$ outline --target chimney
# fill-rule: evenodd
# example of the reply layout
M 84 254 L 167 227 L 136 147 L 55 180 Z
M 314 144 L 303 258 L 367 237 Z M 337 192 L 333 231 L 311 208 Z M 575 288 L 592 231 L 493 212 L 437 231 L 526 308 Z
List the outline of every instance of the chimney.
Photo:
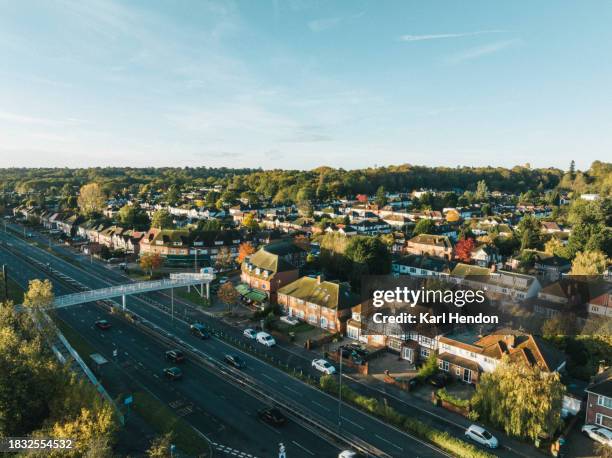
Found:
M 495 271 L 496 273 L 497 267 L 495 263 L 494 263 L 493 263 L 490 268 L 490 272 L 494 273 Z
M 604 360 L 600 360 L 599 363 L 598 368 L 597 375 L 599 375 L 606 371 L 608 368 L 608 366 L 606 365 Z
M 515 344 L 515 336 L 513 335 L 506 335 L 504 339 L 509 349 L 513 349 Z
M 319 274 L 319 276 L 318 274 L 316 278 L 317 282 L 317 285 L 320 285 L 323 280 L 323 274 Z

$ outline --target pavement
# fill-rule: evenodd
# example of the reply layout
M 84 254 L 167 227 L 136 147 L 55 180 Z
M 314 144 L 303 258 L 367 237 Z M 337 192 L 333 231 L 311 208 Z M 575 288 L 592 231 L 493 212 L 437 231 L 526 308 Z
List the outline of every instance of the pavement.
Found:
M 235 341 L 237 345 L 252 344 L 243 338 L 241 332 L 206 315 L 201 310 L 174 296 L 174 313 L 171 312 L 169 293 L 157 292 L 128 298 L 128 308 L 187 342 L 216 360 L 221 360 L 226 353 L 240 352 L 236 346 L 228 344 L 225 339 L 196 340 L 189 332 L 188 324 L 196 320 L 205 322 Z M 52 248 L 59 251 L 62 257 L 55 256 L 10 234 L 0 233 L 0 239 L 12 243 L 23 256 L 6 258 L 6 251 L 2 250 L 3 261 L 12 266 L 20 266 L 16 270 L 21 274 L 32 269 L 27 259 L 34 258 L 93 289 L 130 281 L 122 273 L 76 254 L 62 246 Z M 342 408 L 343 432 L 363 437 L 369 443 L 391 456 L 403 456 L 408 453 L 417 457 L 429 457 L 448 456 L 430 445 L 345 404 Z M 242 356 L 247 362 L 249 373 L 268 384 L 282 396 L 288 396 L 303 409 L 323 418 L 331 424 L 336 424 L 338 419 L 338 403 L 336 399 L 302 382 L 260 359 L 243 352 Z M 158 360 L 161 349 L 152 352 L 152 344 L 131 325 L 116 326 L 126 337 L 117 337 L 117 346 L 128 347 L 127 353 L 145 365 L 144 373 L 150 372 L 145 381 L 147 388 L 158 390 L 162 399 L 164 385 L 153 377 L 154 372 L 161 370 L 162 361 Z M 289 456 L 336 456 L 337 448 L 332 452 L 320 437 L 309 437 L 306 431 L 300 427 L 299 431 L 283 431 L 281 437 L 290 452 Z M 219 392 L 230 391 L 230 386 L 215 374 L 202 372 L 194 368 L 195 373 L 176 386 L 183 395 L 208 412 L 216 408 L 196 384 L 188 383 L 189 379 L 199 380 L 201 386 L 219 387 Z M 102 351 L 106 337 L 95 336 L 96 332 L 90 325 L 94 317 L 86 313 L 101 313 L 96 307 L 84 305 L 75 307 L 75 316 L 69 318 L 80 334 L 87 336 Z M 257 345 L 257 350 L 265 356 L 311 373 L 314 378 L 319 374 L 310 372 L 310 359 L 278 347 L 269 349 Z M 240 423 L 250 410 L 249 403 L 237 396 L 237 409 L 233 411 L 227 395 L 220 405 L 227 406 L 227 410 L 220 412 L 220 420 L 231 428 L 233 418 Z M 275 453 L 278 437 L 273 440 L 261 425 L 247 423 L 246 430 L 252 434 L 253 443 L 262 444 L 270 454 Z M 42 272 L 32 272 L 33 277 L 42 277 Z M 55 280 L 58 295 L 63 292 Z M 67 262 L 64 257 L 73 257 L 73 262 Z M 203 407 L 199 397 L 206 399 Z M 109 343 L 107 353 L 113 347 Z M 185 417 L 190 423 L 195 420 Z M 245 430 L 243 425 L 237 429 Z

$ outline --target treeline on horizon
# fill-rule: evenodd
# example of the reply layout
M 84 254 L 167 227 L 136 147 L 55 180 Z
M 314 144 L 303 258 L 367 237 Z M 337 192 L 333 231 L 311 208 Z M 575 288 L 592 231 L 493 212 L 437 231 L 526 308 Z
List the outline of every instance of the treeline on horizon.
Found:
M 382 186 L 386 192 L 406 192 L 415 189 L 431 189 L 462 192 L 475 190 L 478 182 L 484 180 L 489 190 L 516 194 L 529 191 L 542 191 L 554 189 L 581 192 L 598 192 L 606 196 L 612 193 L 612 164 L 596 160 L 587 171 L 574 170 L 573 160 L 566 171 L 556 168 L 532 168 L 527 165 L 510 168 L 494 167 L 427 167 L 407 164 L 373 168 L 349 170 L 321 167 L 309 171 L 276 169 L 270 170 L 243 168 L 176 167 L 148 168 L 117 167 L 97 168 L 10 168 L 0 169 L 0 184 L 4 191 L 28 192 L 49 194 L 70 188 L 77 188 L 87 183 L 98 182 L 108 195 L 157 191 L 165 192 L 171 187 L 183 189 L 218 186 L 226 190 L 237 192 L 252 192 L 271 198 L 280 194 L 286 194 L 289 200 L 302 191 L 319 200 L 331 198 L 350 198 L 358 194 L 372 195 Z

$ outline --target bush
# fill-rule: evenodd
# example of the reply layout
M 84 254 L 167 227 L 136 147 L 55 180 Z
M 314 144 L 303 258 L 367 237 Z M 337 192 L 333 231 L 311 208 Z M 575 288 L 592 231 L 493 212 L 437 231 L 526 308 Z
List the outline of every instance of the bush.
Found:
M 447 392 L 446 388 L 442 388 L 437 390 L 436 394 L 440 399 L 460 408 L 467 408 L 471 405 L 469 400 L 459 398 L 454 396 Z
M 437 373 L 438 369 L 437 362 L 437 358 L 435 353 L 432 353 L 423 365 L 418 371 L 417 376 L 420 380 L 424 380 L 433 375 Z

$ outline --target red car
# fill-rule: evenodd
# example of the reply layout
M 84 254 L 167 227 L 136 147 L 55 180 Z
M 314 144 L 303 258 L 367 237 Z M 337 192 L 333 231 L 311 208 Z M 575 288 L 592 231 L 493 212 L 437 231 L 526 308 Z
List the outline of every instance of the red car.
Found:
M 95 322 L 95 326 L 101 330 L 107 330 L 111 328 L 111 324 L 106 320 L 99 320 Z

